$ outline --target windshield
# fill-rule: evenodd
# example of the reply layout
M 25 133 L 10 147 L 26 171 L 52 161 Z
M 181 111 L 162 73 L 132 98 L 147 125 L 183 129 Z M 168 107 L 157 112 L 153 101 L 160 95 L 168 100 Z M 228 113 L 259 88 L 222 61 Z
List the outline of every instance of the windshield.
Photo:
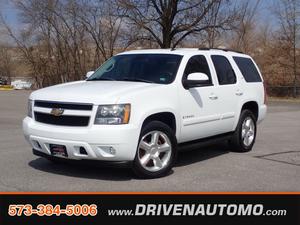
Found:
M 115 56 L 111 58 L 107 61 L 98 69 L 95 72 L 92 76 L 87 79 L 87 81 L 104 80 L 129 81 L 142 82 L 156 83 L 163 84 L 169 84 L 173 82 L 175 78 L 182 56 L 178 55 L 170 54 L 128 54 L 126 55 L 121 55 Z

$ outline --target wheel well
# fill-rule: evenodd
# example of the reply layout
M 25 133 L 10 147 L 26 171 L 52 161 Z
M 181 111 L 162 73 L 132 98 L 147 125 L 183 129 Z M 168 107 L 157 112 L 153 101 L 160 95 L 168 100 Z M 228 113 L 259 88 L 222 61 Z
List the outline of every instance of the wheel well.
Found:
M 175 134 L 176 132 L 176 120 L 174 114 L 170 112 L 162 112 L 154 114 L 153 114 L 149 116 L 144 120 L 143 125 L 144 126 L 151 121 L 159 121 L 164 123 L 170 127 L 174 132 Z
M 252 101 L 244 103 L 243 108 L 242 106 L 242 111 L 246 109 L 250 110 L 255 116 L 257 120 L 258 118 L 258 105 L 255 101 Z

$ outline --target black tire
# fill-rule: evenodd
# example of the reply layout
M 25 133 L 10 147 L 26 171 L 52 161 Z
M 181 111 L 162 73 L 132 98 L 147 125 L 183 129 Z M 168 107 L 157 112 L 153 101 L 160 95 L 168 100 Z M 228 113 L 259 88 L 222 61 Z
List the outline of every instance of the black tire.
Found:
M 229 142 L 231 147 L 232 151 L 237 152 L 246 152 L 251 151 L 253 146 L 255 142 L 257 130 L 256 118 L 254 114 L 249 110 L 243 110 L 241 113 L 240 118 L 235 131 L 232 137 Z M 243 124 L 246 119 L 249 119 L 250 117 L 253 122 L 254 128 L 254 136 L 252 142 L 251 140 L 251 144 L 246 145 L 242 136 Z
M 161 122 L 157 121 L 152 121 L 143 126 L 142 128 L 137 148 L 135 159 L 134 159 L 132 168 L 135 174 L 140 178 L 145 178 L 149 179 L 154 178 L 158 178 L 167 175 L 171 170 L 176 160 L 177 154 L 177 142 L 175 134 L 173 130 L 167 125 Z M 141 163 L 140 160 L 140 152 L 139 154 L 140 148 L 140 143 L 142 138 L 146 135 L 152 132 L 157 132 L 155 131 L 161 132 L 166 135 L 170 144 L 171 148 L 170 153 L 165 153 L 168 154 L 168 159 L 167 163 L 165 163 L 163 168 L 157 171 L 150 171 L 144 168 Z M 164 153 L 157 153 L 160 154 L 166 154 Z M 153 162 L 153 167 L 154 165 L 154 160 Z

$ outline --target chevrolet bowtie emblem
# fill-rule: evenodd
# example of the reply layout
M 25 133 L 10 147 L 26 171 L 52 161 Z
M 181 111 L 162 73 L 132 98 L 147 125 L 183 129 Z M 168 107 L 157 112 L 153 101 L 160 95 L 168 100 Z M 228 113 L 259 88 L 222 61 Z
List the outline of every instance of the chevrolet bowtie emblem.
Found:
M 64 113 L 64 109 L 60 108 L 53 108 L 50 113 L 50 114 L 58 117 L 62 115 Z

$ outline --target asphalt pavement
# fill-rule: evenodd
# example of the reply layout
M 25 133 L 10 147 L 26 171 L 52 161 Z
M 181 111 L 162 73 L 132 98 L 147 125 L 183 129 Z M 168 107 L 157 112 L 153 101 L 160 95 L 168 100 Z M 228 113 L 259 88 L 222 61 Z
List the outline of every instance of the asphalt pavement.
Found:
M 24 139 L 22 131 L 22 120 L 26 114 L 27 108 L 27 99 L 30 93 L 29 91 L 0 91 L 0 192 L 7 191 L 23 191 L 27 192 L 36 191 L 93 191 L 97 192 L 104 191 L 207 191 L 300 191 L 300 102 L 273 101 L 269 103 L 267 118 L 259 125 L 256 143 L 252 151 L 247 153 L 233 153 L 225 143 L 219 143 L 212 146 L 208 146 L 192 151 L 180 153 L 178 160 L 171 174 L 166 177 L 150 180 L 137 179 L 129 169 L 123 168 L 109 168 L 97 166 L 54 164 L 44 159 L 33 155 L 30 147 Z

